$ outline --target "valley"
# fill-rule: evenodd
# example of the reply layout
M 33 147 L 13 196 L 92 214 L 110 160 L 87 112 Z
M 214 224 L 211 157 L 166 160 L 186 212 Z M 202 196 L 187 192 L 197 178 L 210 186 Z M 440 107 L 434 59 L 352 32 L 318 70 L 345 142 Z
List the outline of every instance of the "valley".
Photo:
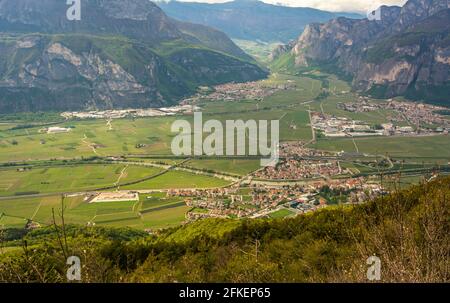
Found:
M 450 0 L 416 0 L 374 1 L 383 5 L 377 9 L 366 1 L 284 1 L 276 4 L 255 0 L 192 2 L 140 0 L 0 0 L 0 286 L 3 282 L 34 283 L 168 283 L 151 292 L 171 302 L 185 298 L 278 301 L 280 293 L 296 296 L 304 293 L 302 288 L 278 289 L 278 285 L 221 288 L 195 285 L 179 288 L 186 283 L 244 283 L 449 282 L 450 203 Z M 306 286 L 318 299 L 324 292 Z M 219 297 L 223 289 L 231 294 Z
M 450 173 L 450 138 L 448 134 L 449 117 L 437 114 L 435 124 L 431 122 L 419 126 L 395 107 L 379 106 L 391 102 L 405 102 L 400 99 L 395 101 L 364 98 L 367 111 L 343 108 L 343 104 L 361 104 L 361 96 L 352 92 L 348 83 L 332 75 L 316 71 L 295 75 L 274 72 L 268 79 L 244 85 L 234 84 L 209 88 L 183 101 L 184 107 L 202 111 L 207 118 L 223 121 L 230 119 L 280 119 L 281 163 L 271 172 L 260 168 L 258 157 L 176 157 L 171 154 L 170 144 L 174 135 L 170 130 L 171 125 L 177 118 L 192 119 L 192 111 L 169 111 L 170 115 L 142 117 L 114 111 L 91 114 L 85 117 L 63 112 L 24 126 L 20 120 L 9 120 L 7 115 L 0 116 L 2 122 L 0 130 L 0 224 L 7 227 L 42 226 L 50 225 L 54 219 L 51 210 L 64 208 L 67 222 L 84 225 L 125 226 L 153 231 L 208 217 L 221 218 L 262 217 L 289 217 L 337 203 L 360 203 L 396 184 L 405 187 L 418 182 L 423 178 L 434 178 L 436 174 Z M 377 129 L 379 125 L 390 124 L 394 127 L 411 127 L 411 134 L 375 136 L 369 133 L 352 136 L 350 132 L 342 137 L 328 137 L 313 126 L 311 113 L 360 121 L 366 131 Z M 95 203 L 88 202 L 101 193 L 139 193 L 139 201 Z M 64 132 L 41 132 L 48 126 L 69 130 Z M 386 178 L 380 183 L 381 174 Z

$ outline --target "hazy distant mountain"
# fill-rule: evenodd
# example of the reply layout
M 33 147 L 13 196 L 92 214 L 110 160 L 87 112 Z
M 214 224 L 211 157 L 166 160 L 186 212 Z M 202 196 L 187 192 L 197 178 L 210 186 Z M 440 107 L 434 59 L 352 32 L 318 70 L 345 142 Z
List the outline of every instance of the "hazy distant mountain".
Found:
M 168 15 L 177 19 L 195 23 L 207 25 L 218 29 L 224 32 L 234 39 L 253 40 L 258 40 L 268 42 L 276 41 L 279 42 L 287 42 L 297 37 L 299 32 L 308 24 L 314 22 L 325 22 L 339 16 L 345 16 L 351 18 L 362 18 L 359 14 L 343 13 L 332 13 L 310 8 L 300 8 L 280 6 L 268 4 L 255 0 L 238 0 L 231 2 L 214 4 L 181 2 L 174 1 L 157 3 Z
M 324 24 L 310 24 L 295 42 L 280 48 L 273 54 L 275 61 L 272 66 L 277 69 L 294 69 L 303 67 L 322 66 L 353 78 L 353 86 L 357 90 L 381 97 L 391 97 L 401 95 L 414 99 L 423 99 L 438 103 L 450 105 L 450 3 L 446 0 L 410 0 L 402 7 L 381 7 L 381 21 L 357 20 L 339 18 Z
M 89 107 L 109 108 L 114 107 L 142 107 L 172 104 L 182 97 L 195 91 L 197 86 L 236 81 L 245 81 L 263 78 L 266 74 L 252 59 L 240 49 L 223 33 L 208 27 L 176 21 L 166 16 L 161 9 L 148 0 L 82 0 L 82 21 L 68 21 L 66 17 L 67 1 L 55 0 L 0 0 L 0 112 L 79 109 Z

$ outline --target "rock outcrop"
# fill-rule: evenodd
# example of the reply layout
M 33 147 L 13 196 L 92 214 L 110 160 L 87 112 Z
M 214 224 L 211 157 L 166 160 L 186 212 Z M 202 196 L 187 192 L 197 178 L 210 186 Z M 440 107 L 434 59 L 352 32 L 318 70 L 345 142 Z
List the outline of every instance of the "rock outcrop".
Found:
M 448 63 L 450 58 L 450 3 L 446 0 L 410 0 L 402 8 L 381 6 L 381 20 L 358 20 L 343 18 L 338 18 L 324 24 L 310 24 L 299 38 L 292 45 L 287 47 L 285 54 L 292 56 L 297 67 L 320 66 L 332 67 L 335 72 L 344 74 L 353 78 L 353 86 L 356 90 L 381 97 L 391 97 L 401 95 L 416 99 L 422 99 L 440 103 L 450 105 L 450 67 Z

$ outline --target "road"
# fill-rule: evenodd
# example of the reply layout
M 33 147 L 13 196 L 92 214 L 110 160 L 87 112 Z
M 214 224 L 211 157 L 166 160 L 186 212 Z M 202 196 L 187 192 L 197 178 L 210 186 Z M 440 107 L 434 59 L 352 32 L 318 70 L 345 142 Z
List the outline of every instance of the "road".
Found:
M 312 135 L 312 140 L 311 140 L 307 143 L 304 145 L 306 146 L 310 144 L 312 144 L 316 143 L 316 135 L 313 122 L 312 119 L 312 112 L 313 111 L 309 110 L 308 111 L 310 122 L 311 129 Z

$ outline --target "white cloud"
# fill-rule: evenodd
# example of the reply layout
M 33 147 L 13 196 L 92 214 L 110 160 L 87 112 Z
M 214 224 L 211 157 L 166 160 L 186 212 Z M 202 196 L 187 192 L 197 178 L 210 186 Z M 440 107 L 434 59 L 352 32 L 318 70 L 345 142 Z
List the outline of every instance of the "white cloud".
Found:
M 279 3 L 285 5 L 297 7 L 310 7 L 319 9 L 324 10 L 336 12 L 366 12 L 373 9 L 377 8 L 382 5 L 395 5 L 402 6 L 407 0 L 263 0 L 263 2 L 275 4 Z M 227 0 L 180 0 L 178 1 L 193 2 L 197 2 L 218 3 L 227 2 Z

